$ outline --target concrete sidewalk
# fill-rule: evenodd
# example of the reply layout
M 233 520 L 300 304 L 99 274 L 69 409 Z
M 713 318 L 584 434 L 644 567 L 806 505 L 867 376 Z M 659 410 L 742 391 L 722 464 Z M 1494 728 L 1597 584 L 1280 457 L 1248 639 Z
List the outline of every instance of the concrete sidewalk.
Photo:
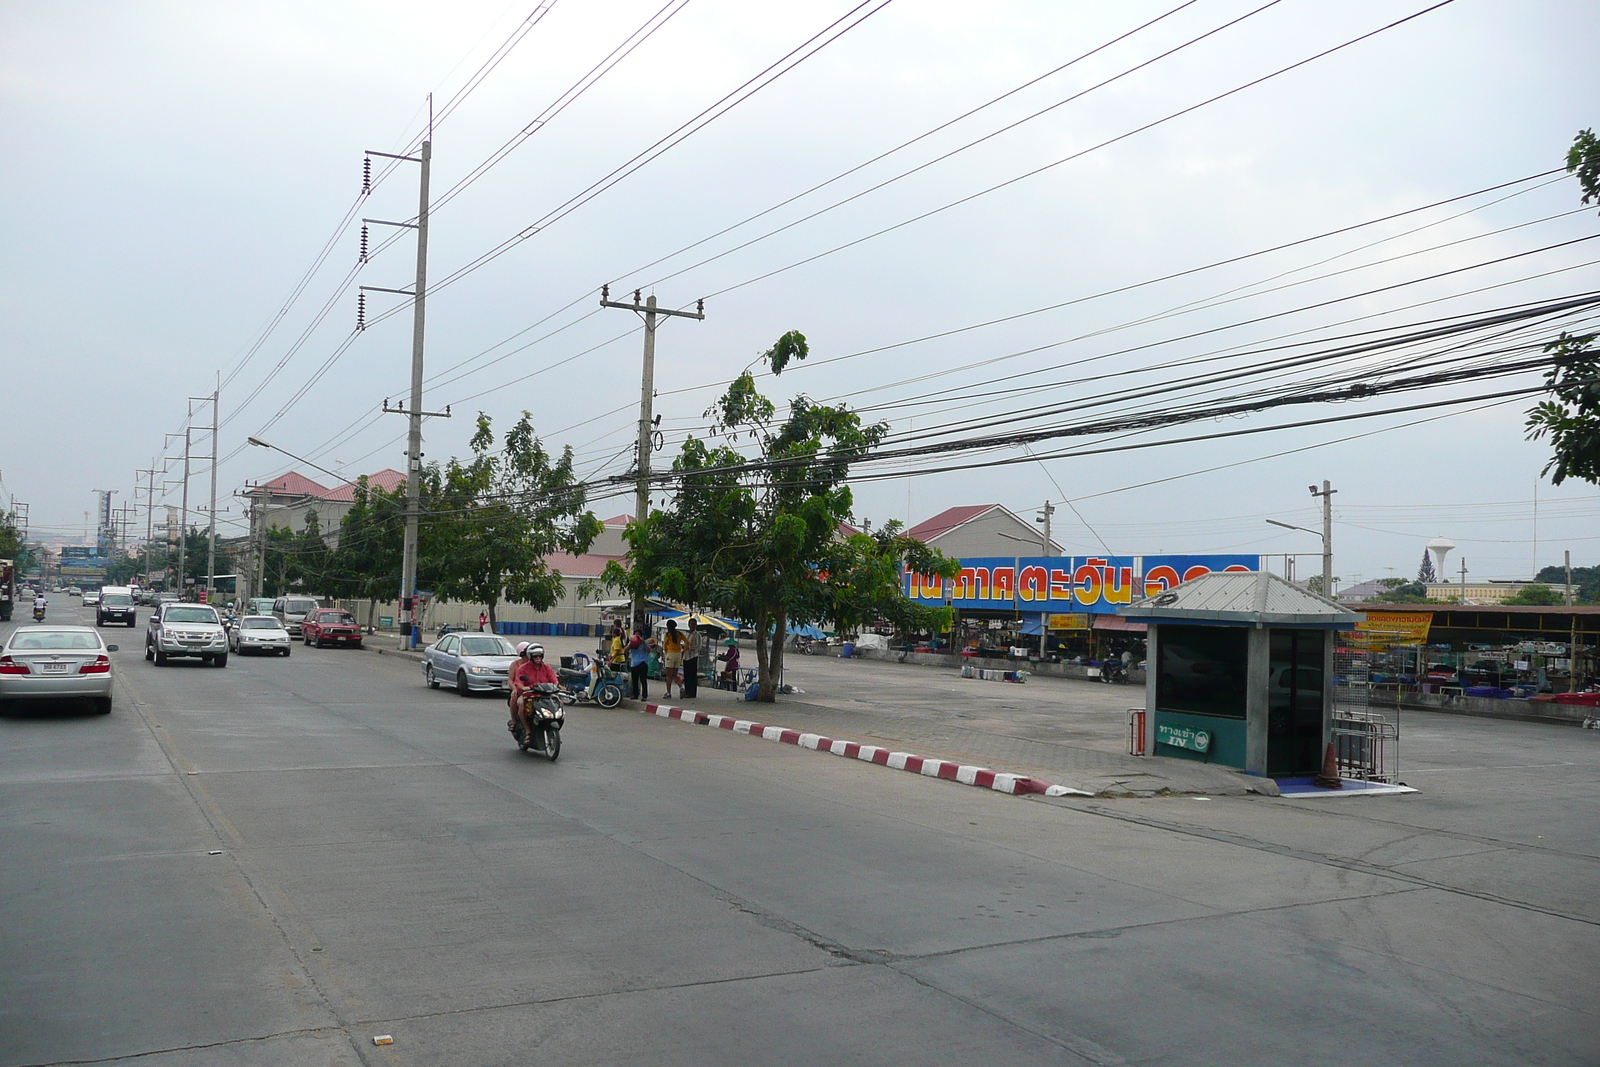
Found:
M 1276 794 L 1275 783 L 1226 768 L 1181 759 L 1127 756 L 1127 709 L 1143 705 L 1143 687 L 1033 676 L 1024 685 L 963 679 L 951 668 L 797 655 L 785 660 L 785 679 L 803 692 L 780 696 L 773 705 L 746 702 L 739 693 L 701 688 L 694 700 L 666 699 L 660 680 L 651 680 L 649 701 L 873 745 L 885 745 L 921 756 L 1039 778 L 1101 796 L 1142 797 L 1166 793 L 1215 795 Z M 584 639 L 543 639 L 552 659 L 583 650 Z M 420 661 L 420 653 L 368 645 L 370 651 Z M 643 703 L 624 699 L 622 709 L 642 710 Z

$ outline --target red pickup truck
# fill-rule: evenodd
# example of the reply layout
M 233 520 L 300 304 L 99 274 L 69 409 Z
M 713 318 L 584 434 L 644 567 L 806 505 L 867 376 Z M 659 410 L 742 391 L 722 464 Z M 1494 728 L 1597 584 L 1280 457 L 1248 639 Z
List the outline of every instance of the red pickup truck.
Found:
M 350 612 L 335 608 L 318 608 L 306 615 L 301 626 L 303 641 L 308 646 L 324 647 L 328 645 L 360 647 L 362 642 L 362 631 L 355 618 Z

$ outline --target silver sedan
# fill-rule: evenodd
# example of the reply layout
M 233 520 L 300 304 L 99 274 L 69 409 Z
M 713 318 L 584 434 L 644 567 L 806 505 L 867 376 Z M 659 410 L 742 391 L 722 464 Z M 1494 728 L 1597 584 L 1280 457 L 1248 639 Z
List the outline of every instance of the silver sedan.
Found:
M 444 636 L 424 650 L 423 670 L 426 683 L 433 689 L 443 684 L 453 684 L 460 696 L 473 691 L 509 691 L 509 673 L 517 658 L 515 647 L 498 635 L 478 633 L 452 634 Z
M 246 652 L 255 652 L 279 655 L 286 657 L 291 653 L 289 633 L 275 617 L 268 615 L 247 615 L 235 622 L 229 632 L 229 642 L 232 649 L 242 655 Z
M 119 646 L 105 644 L 98 632 L 88 626 L 19 626 L 0 648 L 0 705 L 19 699 L 54 699 L 91 700 L 97 713 L 106 714 L 112 710 L 112 664 L 109 654 Z

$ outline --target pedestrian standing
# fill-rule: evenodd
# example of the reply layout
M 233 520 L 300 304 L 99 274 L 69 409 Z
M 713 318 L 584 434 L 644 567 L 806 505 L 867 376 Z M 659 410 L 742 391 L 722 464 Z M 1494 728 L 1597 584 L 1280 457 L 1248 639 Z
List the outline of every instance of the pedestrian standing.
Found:
M 679 685 L 681 699 L 683 687 L 681 672 L 685 657 L 688 643 L 685 634 L 677 629 L 676 620 L 669 619 L 666 623 L 666 632 L 662 643 L 663 661 L 663 675 L 666 699 L 671 699 L 674 682 Z
M 698 626 L 697 620 L 691 616 L 689 620 L 686 636 L 687 642 L 682 668 L 682 697 L 686 700 L 695 698 L 697 694 L 698 677 L 701 651 L 704 643 L 705 633 Z
M 629 643 L 630 681 L 630 694 L 633 699 L 643 700 L 648 699 L 648 685 L 649 650 L 642 629 L 636 629 Z
M 481 611 L 478 622 L 478 628 L 479 632 L 484 632 L 488 624 L 488 616 L 486 611 Z
M 610 656 L 610 663 L 613 669 L 621 671 L 628 666 L 627 649 L 628 640 L 620 622 L 614 619 L 611 632 L 609 648 Z

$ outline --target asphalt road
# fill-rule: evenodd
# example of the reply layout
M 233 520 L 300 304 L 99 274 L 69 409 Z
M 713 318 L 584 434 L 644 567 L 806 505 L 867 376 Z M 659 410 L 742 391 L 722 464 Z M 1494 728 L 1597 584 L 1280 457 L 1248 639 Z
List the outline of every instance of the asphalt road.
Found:
M 119 688 L 114 714 L 23 706 L 0 721 L 0 1064 L 133 1062 L 158 1067 L 210 1064 L 1261 1064 L 1592 1064 L 1600 1062 L 1600 799 L 1600 731 L 1425 716 L 1405 736 L 1416 796 L 1311 802 L 1249 797 L 1050 801 L 1014 798 L 623 710 L 573 709 L 560 762 L 519 755 L 506 732 L 504 702 L 425 690 L 415 663 L 361 651 L 296 649 L 289 659 L 232 658 L 227 669 L 144 663 L 141 629 L 114 631 Z M 821 669 L 807 698 L 829 699 Z

